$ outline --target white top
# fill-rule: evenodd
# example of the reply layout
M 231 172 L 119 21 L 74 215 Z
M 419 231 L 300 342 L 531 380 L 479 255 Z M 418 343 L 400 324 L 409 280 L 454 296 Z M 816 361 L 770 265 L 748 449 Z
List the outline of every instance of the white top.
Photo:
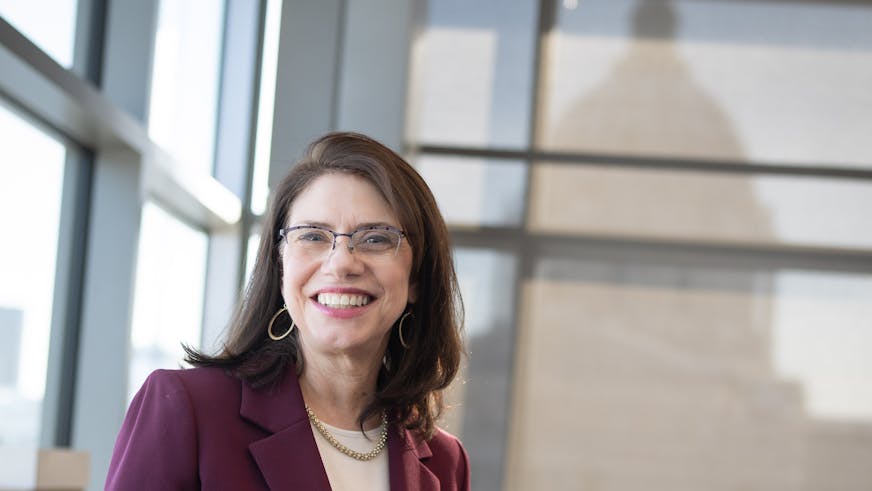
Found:
M 389 491 L 389 463 L 387 446 L 382 450 L 378 456 L 369 461 L 360 461 L 344 454 L 334 447 L 312 426 L 314 435 L 332 490 L 337 491 L 356 491 L 360 490 Z M 328 425 L 322 421 L 324 426 L 340 443 L 353 450 L 363 453 L 371 451 L 377 443 L 381 434 L 381 426 L 365 432 L 368 439 L 358 430 L 345 430 Z

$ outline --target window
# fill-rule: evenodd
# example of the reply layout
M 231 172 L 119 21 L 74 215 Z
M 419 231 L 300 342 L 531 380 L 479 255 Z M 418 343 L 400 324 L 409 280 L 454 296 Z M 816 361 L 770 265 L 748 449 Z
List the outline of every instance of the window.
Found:
M 160 3 L 154 53 L 151 95 L 148 119 L 149 133 L 154 140 L 172 154 L 184 168 L 211 174 L 213 167 L 221 50 L 224 18 L 223 3 L 209 0 L 175 1 L 164 0 Z
M 4 135 L 4 144 L 0 149 L 0 219 L 4 229 L 3 239 L 0 243 L 0 270 L 3 278 L 0 282 L 0 365 L 0 444 L 35 445 L 39 442 L 40 430 L 41 404 L 44 396 L 51 324 L 61 200 L 66 150 L 62 144 L 0 104 L 0 134 Z
M 159 4 L 148 121 L 149 135 L 174 157 L 183 170 L 213 174 L 220 68 L 225 15 L 223 2 L 200 0 L 183 2 L 163 0 Z M 185 223 L 170 212 L 150 200 L 143 207 L 138 256 L 131 341 L 132 351 L 128 390 L 130 397 L 137 391 L 147 375 L 155 368 L 179 368 L 184 356 L 181 344 L 199 348 L 201 343 L 208 237 L 206 233 Z
M 47 2 L 11 0 L 0 0 L 0 15 L 35 44 L 62 65 L 68 68 L 73 66 L 73 52 L 75 44 L 77 0 L 55 0 Z M 46 6 L 51 8 L 51 15 L 46 15 Z
M 150 372 L 158 368 L 177 368 L 181 366 L 184 353 L 181 347 L 183 343 L 195 348 L 200 346 L 206 271 L 206 255 L 208 242 L 206 234 L 180 221 L 154 203 L 148 201 L 143 208 L 136 276 L 136 281 L 131 340 L 132 344 L 131 365 L 129 381 L 129 398 L 135 393 Z

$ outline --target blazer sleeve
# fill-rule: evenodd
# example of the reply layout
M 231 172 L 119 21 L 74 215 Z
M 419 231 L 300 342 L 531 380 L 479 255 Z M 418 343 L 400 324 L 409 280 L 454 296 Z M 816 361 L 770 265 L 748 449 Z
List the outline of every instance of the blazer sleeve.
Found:
M 190 397 L 176 371 L 158 370 L 150 375 L 132 401 L 116 441 L 105 485 L 105 490 L 128 490 L 133 489 L 178 490 L 199 489 L 196 420 Z

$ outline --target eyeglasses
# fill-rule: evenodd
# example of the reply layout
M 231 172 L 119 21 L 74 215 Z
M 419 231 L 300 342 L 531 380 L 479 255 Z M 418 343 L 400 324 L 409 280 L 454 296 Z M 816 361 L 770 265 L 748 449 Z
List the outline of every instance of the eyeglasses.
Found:
M 335 249 L 337 237 L 349 237 L 348 246 L 349 252 L 357 252 L 369 256 L 395 256 L 405 235 L 403 231 L 390 226 L 373 226 L 361 228 L 350 233 L 339 233 L 323 227 L 312 225 L 302 225 L 279 229 L 279 236 L 287 241 L 288 245 L 295 251 L 314 257 L 321 256 Z

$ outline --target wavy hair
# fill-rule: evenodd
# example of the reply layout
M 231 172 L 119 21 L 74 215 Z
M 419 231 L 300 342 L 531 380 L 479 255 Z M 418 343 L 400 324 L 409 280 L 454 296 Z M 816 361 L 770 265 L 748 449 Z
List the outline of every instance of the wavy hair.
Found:
M 271 341 L 266 332 L 271 317 L 283 306 L 278 230 L 285 225 L 294 201 L 317 177 L 329 173 L 347 173 L 364 178 L 379 191 L 398 218 L 413 252 L 410 282 L 417 285 L 417 301 L 410 305 L 415 329 L 405 329 L 406 349 L 399 340 L 396 321 L 392 328 L 378 380 L 374 400 L 362 410 L 358 420 L 362 429 L 364 420 L 384 410 L 391 411 L 406 428 L 420 433 L 426 440 L 433 436 L 436 421 L 444 408 L 442 392 L 456 376 L 463 351 L 461 336 L 463 309 L 453 263 L 447 228 L 430 189 L 412 166 L 390 149 L 365 135 L 344 132 L 328 134 L 311 143 L 302 159 L 274 189 L 268 212 L 264 218 L 260 242 L 251 278 L 229 326 L 228 337 L 221 353 L 213 356 L 188 348 L 186 361 L 195 366 L 220 366 L 255 387 L 268 387 L 279 383 L 292 363 L 300 374 L 304 363 L 296 331 L 281 341 Z M 284 326 L 276 325 L 276 331 L 291 326 L 287 316 L 280 316 L 286 320 Z

